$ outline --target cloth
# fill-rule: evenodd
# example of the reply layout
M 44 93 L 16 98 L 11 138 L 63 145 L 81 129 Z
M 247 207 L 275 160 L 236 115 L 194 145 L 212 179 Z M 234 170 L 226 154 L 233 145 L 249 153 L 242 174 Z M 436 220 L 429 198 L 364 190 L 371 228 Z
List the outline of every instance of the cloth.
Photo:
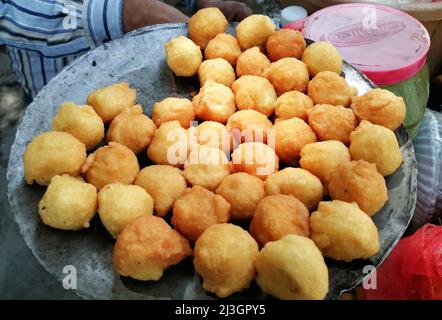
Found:
M 26 94 L 32 97 L 53 77 L 77 57 L 107 41 L 117 38 L 123 34 L 122 10 L 123 0 L 0 0 L 0 45 L 6 45 L 13 69 Z

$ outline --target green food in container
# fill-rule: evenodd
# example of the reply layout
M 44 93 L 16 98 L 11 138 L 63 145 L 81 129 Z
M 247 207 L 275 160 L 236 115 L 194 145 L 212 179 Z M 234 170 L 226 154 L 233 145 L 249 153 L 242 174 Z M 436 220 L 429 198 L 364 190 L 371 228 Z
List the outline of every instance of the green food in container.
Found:
M 405 121 L 404 122 L 408 132 L 411 137 L 415 137 L 418 131 L 420 122 L 422 121 L 426 108 L 429 95 L 429 69 L 426 63 L 421 70 L 414 76 L 396 84 L 381 86 L 382 88 L 390 91 L 399 96 L 403 97 L 407 108 Z

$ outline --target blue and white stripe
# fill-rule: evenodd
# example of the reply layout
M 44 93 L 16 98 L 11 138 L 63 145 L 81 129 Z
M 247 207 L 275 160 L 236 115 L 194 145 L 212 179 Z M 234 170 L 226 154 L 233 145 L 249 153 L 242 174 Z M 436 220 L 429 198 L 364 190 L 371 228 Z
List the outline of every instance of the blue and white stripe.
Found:
M 117 38 L 123 34 L 122 10 L 123 0 L 0 0 L 0 45 L 6 45 L 8 54 L 11 60 L 12 67 L 16 74 L 19 81 L 26 93 L 32 97 L 53 77 L 77 57 L 107 41 Z

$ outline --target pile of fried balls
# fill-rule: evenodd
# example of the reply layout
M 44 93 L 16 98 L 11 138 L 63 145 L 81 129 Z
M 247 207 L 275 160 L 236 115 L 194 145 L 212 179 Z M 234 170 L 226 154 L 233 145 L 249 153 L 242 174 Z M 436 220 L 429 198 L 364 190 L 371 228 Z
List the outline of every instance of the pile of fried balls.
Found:
M 247 288 L 254 279 L 264 292 L 281 299 L 324 299 L 328 291 L 329 277 L 324 257 L 344 261 L 368 258 L 379 251 L 378 231 L 371 217 L 383 207 L 388 199 L 385 178 L 401 166 L 402 156 L 394 130 L 400 126 L 406 115 L 403 99 L 384 89 L 374 89 L 362 95 L 341 76 L 342 58 L 331 43 L 320 41 L 307 46 L 301 32 L 289 29 L 277 30 L 271 19 L 263 15 L 251 15 L 238 24 L 235 36 L 225 33 L 229 23 L 218 8 L 205 8 L 193 15 L 188 23 L 189 37 L 178 36 L 165 44 L 167 64 L 176 76 L 187 77 L 198 75 L 201 87 L 193 99 L 170 97 L 153 104 L 151 118 L 144 114 L 142 106 L 136 104 L 136 91 L 126 83 L 117 83 L 92 92 L 83 106 L 68 101 L 62 104 L 52 122 L 52 130 L 35 137 L 27 146 L 23 157 L 26 183 L 48 186 L 37 210 L 43 223 L 56 229 L 75 230 L 87 228 L 97 211 L 103 225 L 116 240 L 112 257 L 115 269 L 120 275 L 144 281 L 158 281 L 164 270 L 192 255 L 195 270 L 202 277 L 204 289 L 223 298 Z M 152 164 L 140 170 L 137 154 L 146 153 Z

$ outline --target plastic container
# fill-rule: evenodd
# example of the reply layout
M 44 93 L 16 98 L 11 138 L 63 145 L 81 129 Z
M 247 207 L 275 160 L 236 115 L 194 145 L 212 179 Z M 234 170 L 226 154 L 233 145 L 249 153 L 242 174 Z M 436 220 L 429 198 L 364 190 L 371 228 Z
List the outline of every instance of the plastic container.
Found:
M 412 138 L 417 133 L 418 127 L 424 115 L 429 94 L 429 72 L 425 63 L 430 44 L 429 34 L 423 25 L 417 20 L 407 14 L 390 7 L 378 5 L 359 4 L 346 4 L 333 6 L 317 11 L 306 20 L 303 31 L 305 37 L 317 41 L 328 41 L 334 44 L 345 60 L 352 64 L 369 77 L 376 85 L 387 89 L 403 97 L 407 106 L 405 125 Z
M 442 8 L 442 0 L 294 0 L 279 0 L 279 3 L 283 6 L 290 5 L 294 3 L 307 9 L 308 13 L 311 14 L 323 8 L 339 4 L 356 3 L 363 3 L 372 4 L 374 3 L 387 5 L 402 11 L 412 16 L 420 21 L 425 27 L 429 33 L 431 38 L 431 46 L 427 58 L 427 63 L 429 66 L 431 76 L 433 76 L 439 71 L 442 66 Z

